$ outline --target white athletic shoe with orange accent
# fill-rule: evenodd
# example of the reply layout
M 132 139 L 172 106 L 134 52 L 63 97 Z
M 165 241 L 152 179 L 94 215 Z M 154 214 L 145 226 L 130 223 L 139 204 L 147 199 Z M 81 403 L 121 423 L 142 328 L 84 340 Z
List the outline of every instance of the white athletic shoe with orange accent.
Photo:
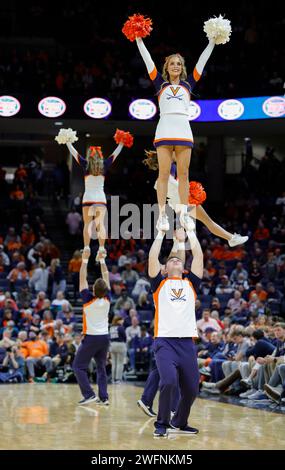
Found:
M 247 236 L 241 236 L 240 234 L 234 233 L 232 237 L 228 242 L 229 246 L 232 247 L 243 244 L 247 241 L 249 237 Z

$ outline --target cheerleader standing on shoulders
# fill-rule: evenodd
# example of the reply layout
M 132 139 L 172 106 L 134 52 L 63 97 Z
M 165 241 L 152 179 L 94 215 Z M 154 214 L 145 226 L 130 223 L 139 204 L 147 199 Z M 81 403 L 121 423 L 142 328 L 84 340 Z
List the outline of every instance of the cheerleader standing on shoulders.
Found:
M 209 43 L 201 55 L 192 73 L 187 75 L 184 58 L 178 53 L 168 56 L 165 61 L 162 74 L 159 73 L 142 39 L 150 34 L 152 21 L 142 15 L 132 15 L 121 30 L 131 42 L 135 40 L 148 72 L 157 92 L 160 112 L 160 118 L 156 130 L 154 144 L 157 150 L 159 167 L 159 174 L 157 184 L 157 193 L 159 208 L 159 217 L 157 225 L 157 230 L 165 231 L 169 230 L 169 224 L 165 209 L 168 181 L 172 159 L 172 151 L 175 150 L 179 183 L 178 189 L 181 203 L 180 208 L 180 224 L 187 230 L 193 230 L 195 226 L 193 221 L 187 212 L 189 184 L 189 170 L 193 141 L 193 137 L 189 122 L 189 109 L 191 97 L 191 93 L 201 76 L 206 63 L 210 56 L 216 44 L 222 44 L 228 41 L 231 31 L 230 22 L 220 17 L 208 20 L 204 25 L 204 30 L 207 34 Z
M 212 220 L 202 206 L 203 203 L 206 199 L 206 193 L 203 187 L 199 182 L 191 181 L 188 188 L 188 205 L 196 205 L 196 210 L 192 212 L 193 217 L 194 217 L 203 223 L 208 229 L 213 234 L 228 241 L 229 246 L 233 247 L 244 243 L 248 240 L 248 236 L 243 236 L 236 233 L 233 234 L 227 231 Z M 178 188 L 178 182 L 176 178 L 176 173 L 175 154 L 173 151 L 173 159 L 167 186 L 167 200 L 170 207 L 176 212 L 179 210 L 180 202 L 180 198 Z M 148 168 L 154 171 L 158 169 L 158 157 L 156 151 L 145 151 L 146 157 L 143 162 Z M 157 191 L 157 186 L 158 180 L 157 180 L 154 187 Z
M 93 219 L 95 218 L 96 233 L 99 241 L 99 249 L 95 260 L 99 261 L 99 254 L 106 255 L 105 244 L 106 236 L 106 232 L 104 224 L 104 218 L 107 210 L 106 206 L 107 202 L 104 190 L 104 184 L 105 176 L 109 168 L 116 159 L 124 146 L 129 147 L 133 146 L 133 138 L 131 134 L 117 129 L 114 137 L 115 141 L 118 145 L 112 154 L 108 158 L 104 159 L 102 152 L 101 147 L 97 146 L 89 146 L 86 158 L 82 157 L 77 151 L 72 144 L 78 140 L 76 132 L 71 129 L 60 129 L 58 136 L 54 139 L 60 144 L 66 144 L 70 152 L 84 172 L 85 186 L 85 190 L 82 201 L 82 209 L 84 225 L 83 235 L 84 243 L 84 251 L 90 254 L 90 243 Z

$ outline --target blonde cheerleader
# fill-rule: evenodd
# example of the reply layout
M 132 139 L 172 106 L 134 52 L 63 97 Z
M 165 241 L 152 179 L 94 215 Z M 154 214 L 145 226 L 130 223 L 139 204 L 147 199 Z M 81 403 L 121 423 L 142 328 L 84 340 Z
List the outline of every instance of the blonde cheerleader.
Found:
M 208 45 L 202 53 L 192 73 L 188 75 L 186 70 L 184 58 L 178 53 L 168 56 L 164 64 L 162 74 L 159 73 L 142 39 L 150 34 L 152 27 L 152 21 L 142 15 L 132 15 L 123 27 L 122 31 L 130 41 L 136 41 L 138 48 L 147 68 L 148 72 L 157 92 L 160 112 L 160 118 L 156 130 L 154 142 L 158 154 L 159 174 L 157 184 L 157 193 L 159 208 L 159 216 L 157 226 L 157 230 L 165 231 L 169 230 L 169 224 L 165 209 L 168 182 L 172 159 L 172 151 L 175 150 L 179 183 L 178 189 L 181 203 L 180 214 L 180 224 L 188 231 L 194 229 L 194 223 L 187 211 L 188 204 L 189 168 L 193 143 L 193 137 L 189 121 L 189 110 L 192 91 L 200 78 L 206 63 L 210 56 L 216 44 L 223 44 L 228 41 L 231 31 L 230 22 L 220 17 L 211 19 L 204 23 L 204 30 L 207 34 L 209 41 Z
M 202 206 L 202 204 L 206 199 L 206 193 L 200 182 L 191 181 L 188 188 L 188 204 L 196 207 L 196 210 L 192 212 L 193 216 L 204 224 L 212 234 L 228 241 L 229 246 L 233 247 L 244 243 L 248 240 L 248 236 L 242 236 L 236 233 L 233 234 L 227 231 L 212 220 Z M 176 178 L 176 172 L 175 155 L 173 151 L 173 160 L 171 165 L 171 169 L 168 181 L 167 192 L 167 201 L 169 205 L 175 212 L 179 212 L 180 206 L 180 198 L 178 188 L 178 182 Z M 146 157 L 143 162 L 150 170 L 158 170 L 158 159 L 156 151 L 145 151 Z M 157 191 L 157 180 L 154 187 Z
M 76 132 L 71 129 L 60 129 L 58 136 L 54 139 L 60 144 L 66 144 L 70 152 L 82 169 L 83 169 L 85 182 L 85 190 L 82 201 L 82 209 L 84 225 L 83 235 L 84 243 L 84 251 L 90 254 L 90 228 L 93 221 L 95 219 L 96 232 L 99 240 L 99 249 L 96 258 L 98 261 L 100 255 L 106 255 L 105 244 L 106 236 L 106 232 L 104 224 L 104 220 L 106 213 L 106 196 L 104 190 L 104 184 L 105 176 L 109 168 L 116 159 L 124 146 L 129 147 L 133 146 L 133 138 L 131 134 L 117 129 L 114 137 L 115 141 L 118 145 L 112 154 L 108 158 L 104 159 L 102 152 L 101 147 L 97 146 L 89 146 L 86 158 L 82 157 L 73 146 L 73 142 L 77 141 Z

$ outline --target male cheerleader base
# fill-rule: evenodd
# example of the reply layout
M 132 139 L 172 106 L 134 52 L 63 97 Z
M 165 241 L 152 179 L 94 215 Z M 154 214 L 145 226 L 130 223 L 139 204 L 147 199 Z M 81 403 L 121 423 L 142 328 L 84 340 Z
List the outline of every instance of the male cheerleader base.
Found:
M 83 334 L 85 335 L 77 352 L 73 364 L 73 369 L 83 397 L 77 404 L 84 405 L 94 402 L 101 405 L 109 405 L 107 388 L 106 360 L 109 347 L 108 320 L 110 305 L 109 299 L 105 296 L 110 288 L 109 279 L 109 274 L 105 262 L 103 253 L 99 255 L 102 278 L 97 279 L 93 287 L 93 295 L 88 288 L 87 275 L 87 265 L 89 257 L 89 253 L 83 252 L 80 273 L 80 293 L 83 300 Z M 95 394 L 89 382 L 87 372 L 88 366 L 93 356 L 95 360 L 97 369 L 97 380 L 99 395 L 99 399 Z
M 158 258 L 165 232 L 159 232 L 151 248 L 149 256 L 149 275 L 151 279 L 155 309 L 155 338 L 153 348 L 160 378 L 160 392 L 158 416 L 155 425 L 154 437 L 167 437 L 168 432 L 178 432 L 184 434 L 196 434 L 198 430 L 189 426 L 187 422 L 191 407 L 198 393 L 199 387 L 199 375 L 195 345 L 192 338 L 198 336 L 195 315 L 195 307 L 196 291 L 201 281 L 203 274 L 203 252 L 193 231 L 187 233 L 191 246 L 193 257 L 191 272 L 187 275 L 183 275 L 184 263 L 177 257 L 170 257 L 166 264 L 166 277 L 162 276 L 160 271 L 161 267 Z M 170 420 L 172 400 L 178 381 L 179 383 L 181 397 L 174 417 Z

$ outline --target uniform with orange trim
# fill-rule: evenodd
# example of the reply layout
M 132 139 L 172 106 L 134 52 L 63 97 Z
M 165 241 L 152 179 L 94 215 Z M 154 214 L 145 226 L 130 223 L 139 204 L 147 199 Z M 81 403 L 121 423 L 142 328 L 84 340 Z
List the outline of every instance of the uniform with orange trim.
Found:
M 87 289 L 83 289 L 80 293 L 83 300 L 83 335 L 108 335 L 108 318 L 110 307 L 110 301 L 108 297 L 101 298 L 97 298 Z
M 108 318 L 110 307 L 110 302 L 108 296 L 100 298 L 95 297 L 88 288 L 80 290 L 80 294 L 83 301 L 83 333 L 84 337 L 74 359 L 73 368 L 79 386 L 84 399 L 78 404 L 86 404 L 90 400 L 95 399 L 95 393 L 90 384 L 87 373 L 88 365 L 93 357 L 96 363 L 98 391 L 100 402 L 108 404 L 107 382 L 106 367 L 107 355 L 109 347 Z
M 160 272 L 155 278 L 151 278 L 151 285 L 153 293 L 153 297 L 155 306 L 155 328 L 154 337 L 177 338 L 188 338 L 197 337 L 198 333 L 196 324 L 195 309 L 196 291 L 201 281 L 196 275 L 190 272 L 182 278 L 176 277 L 163 277 Z
M 159 103 L 160 117 L 155 134 L 154 145 L 156 147 L 163 145 L 178 145 L 192 147 L 194 143 L 192 131 L 189 122 L 189 117 L 191 94 L 197 82 L 201 77 L 204 67 L 212 52 L 214 47 L 214 41 L 210 41 L 208 45 L 201 55 L 192 73 L 188 76 L 186 80 L 180 80 L 179 84 L 173 84 L 164 80 L 162 76 L 158 71 L 148 51 L 143 42 L 142 38 L 136 38 L 138 48 L 147 68 L 150 77 L 156 89 Z
M 123 148 L 123 144 L 119 144 L 112 154 L 109 158 L 104 159 L 104 168 L 102 174 L 97 175 L 93 175 L 88 172 L 87 167 L 87 160 L 79 154 L 71 143 L 66 143 L 67 146 L 70 152 L 75 159 L 78 164 L 80 165 L 84 172 L 85 190 L 82 201 L 82 206 L 92 206 L 96 205 L 101 206 L 106 206 L 106 197 L 104 189 L 105 176 L 108 171 L 114 160 L 119 154 Z

